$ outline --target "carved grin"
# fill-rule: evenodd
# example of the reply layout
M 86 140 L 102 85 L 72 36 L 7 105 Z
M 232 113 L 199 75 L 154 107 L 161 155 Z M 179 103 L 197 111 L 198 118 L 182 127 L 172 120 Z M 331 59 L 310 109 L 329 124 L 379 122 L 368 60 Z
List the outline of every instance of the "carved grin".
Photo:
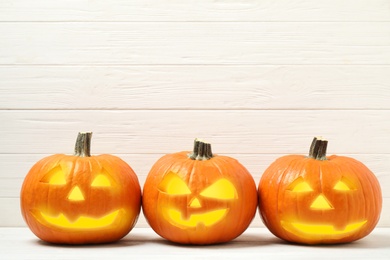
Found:
M 96 218 L 85 216 L 81 216 L 74 221 L 71 221 L 62 213 L 57 216 L 51 216 L 42 212 L 39 212 L 40 218 L 36 219 L 41 219 L 45 222 L 53 226 L 62 228 L 75 229 L 92 229 L 105 227 L 110 225 L 114 222 L 118 215 L 123 214 L 123 210 L 117 210 L 107 214 L 100 218 Z
M 189 218 L 188 219 L 184 219 L 180 211 L 173 209 L 169 209 L 165 208 L 163 211 L 164 217 L 173 225 L 180 227 L 195 227 L 199 224 L 201 223 L 205 226 L 211 226 L 215 224 L 224 218 L 228 210 L 226 209 L 222 209 L 211 211 L 206 213 L 198 214 L 191 214 Z
M 282 225 L 284 229 L 294 234 L 296 229 L 302 233 L 310 235 L 341 235 L 356 231 L 367 223 L 367 220 L 359 222 L 348 224 L 343 230 L 337 230 L 331 225 L 318 225 L 299 223 L 300 222 L 290 223 L 285 221 L 281 221 L 281 225 Z

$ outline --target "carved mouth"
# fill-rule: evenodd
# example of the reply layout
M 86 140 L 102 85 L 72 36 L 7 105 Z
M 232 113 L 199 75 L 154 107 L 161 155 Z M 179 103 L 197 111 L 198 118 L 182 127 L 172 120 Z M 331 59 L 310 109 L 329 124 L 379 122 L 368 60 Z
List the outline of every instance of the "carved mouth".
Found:
M 319 225 L 307 224 L 296 222 L 290 223 L 285 221 L 281 221 L 281 224 L 285 230 L 286 230 L 293 233 L 297 230 L 302 233 L 310 235 L 338 235 L 347 234 L 355 231 L 359 229 L 367 223 L 367 220 L 359 222 L 353 223 L 352 223 L 346 226 L 343 230 L 339 230 L 335 229 L 333 225 Z
M 47 223 L 53 226 L 69 229 L 93 229 L 105 227 L 110 225 L 114 222 L 117 217 L 124 210 L 117 210 L 103 216 L 99 218 L 95 218 L 87 216 L 81 216 L 74 221 L 71 221 L 62 213 L 56 216 L 51 216 L 42 212 L 37 213 L 42 217 L 36 219 L 43 219 Z
M 195 227 L 201 223 L 205 226 L 211 226 L 215 224 L 224 218 L 228 210 L 226 209 L 222 209 L 211 211 L 206 213 L 198 214 L 191 214 L 189 218 L 185 219 L 182 216 L 181 212 L 177 210 L 173 209 L 168 209 L 166 208 L 162 211 L 164 211 L 164 215 L 167 220 L 173 225 L 180 227 Z

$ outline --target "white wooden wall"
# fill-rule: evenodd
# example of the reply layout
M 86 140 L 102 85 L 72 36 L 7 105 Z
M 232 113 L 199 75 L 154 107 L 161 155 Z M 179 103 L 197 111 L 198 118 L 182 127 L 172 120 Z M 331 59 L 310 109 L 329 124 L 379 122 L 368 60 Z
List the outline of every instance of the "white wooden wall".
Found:
M 1 0 L 0 5 L 0 191 L 0 226 L 24 226 L 19 209 L 19 191 L 24 177 L 32 165 L 42 157 L 55 153 L 72 153 L 77 131 L 93 131 L 92 154 L 110 153 L 120 156 L 131 165 L 138 175 L 142 185 L 152 164 L 164 154 L 191 149 L 194 137 L 201 137 L 213 143 L 213 152 L 235 157 L 245 165 L 258 183 L 265 168 L 278 157 L 290 153 L 306 154 L 313 136 L 322 135 L 329 140 L 329 154 L 352 156 L 366 164 L 377 175 L 382 187 L 384 200 L 380 226 L 390 226 L 390 0 L 186 0 L 145 0 L 141 1 L 121 0 Z M 263 226 L 257 214 L 252 226 Z M 142 216 L 137 226 L 147 226 Z

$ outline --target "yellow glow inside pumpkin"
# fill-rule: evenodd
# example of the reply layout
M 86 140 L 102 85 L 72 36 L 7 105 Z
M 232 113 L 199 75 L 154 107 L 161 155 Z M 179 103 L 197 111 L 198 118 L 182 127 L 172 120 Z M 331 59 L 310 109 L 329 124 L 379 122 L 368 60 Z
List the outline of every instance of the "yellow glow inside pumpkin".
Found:
M 109 187 L 111 186 L 111 182 L 110 181 L 105 175 L 102 174 L 98 174 L 100 175 L 96 176 L 94 180 L 93 181 L 92 180 L 91 187 Z
M 70 192 L 68 196 L 68 199 L 72 201 L 84 201 L 85 199 L 82 192 L 81 193 L 81 189 L 77 186 L 75 186 Z
M 223 209 L 211 211 L 206 213 L 198 214 L 191 214 L 189 218 L 188 219 L 184 219 L 181 214 L 180 211 L 173 209 L 166 209 L 166 213 L 168 217 L 168 219 L 172 220 L 170 224 L 177 225 L 187 227 L 196 227 L 199 223 L 203 223 L 206 226 L 211 226 L 218 222 L 219 221 L 226 215 L 227 211 L 227 209 Z
M 294 192 L 305 192 L 314 190 L 305 182 L 303 182 L 298 184 L 293 188 L 292 192 L 293 191 Z
M 298 177 L 293 183 L 291 183 L 287 189 L 288 190 L 294 192 L 308 192 L 313 191 L 313 190 L 308 183 L 304 181 L 302 177 Z
M 335 235 L 344 234 L 358 230 L 361 227 L 368 221 L 366 220 L 363 221 L 349 224 L 342 230 L 337 230 L 331 225 L 318 225 L 299 223 L 290 223 L 291 226 L 303 233 L 311 235 Z M 290 230 L 289 225 L 286 221 L 281 221 L 282 226 L 287 230 Z
M 66 183 L 66 178 L 65 174 L 62 170 L 61 167 L 58 166 L 54 168 L 47 174 L 42 178 L 41 182 L 47 183 L 53 185 L 65 185 Z
M 189 206 L 192 208 L 199 208 L 201 207 L 201 203 L 200 203 L 199 199 L 195 198 L 191 201 Z
M 332 205 L 330 203 L 323 194 L 320 194 L 313 202 L 310 207 L 310 208 L 320 210 L 328 210 L 333 209 Z
M 93 217 L 81 215 L 75 220 L 70 220 L 62 213 L 55 215 L 46 214 L 44 211 L 35 210 L 31 210 L 32 214 L 41 222 L 46 225 L 57 226 L 57 227 L 73 229 L 92 229 L 105 227 L 111 225 L 120 214 L 124 214 L 124 209 L 119 209 L 100 217 Z M 61 168 L 60 166 L 57 166 L 49 171 L 40 181 L 40 182 L 56 186 L 60 185 L 62 186 L 67 184 L 67 176 Z M 104 170 L 94 178 L 91 183 L 91 187 L 110 187 L 115 184 L 113 180 L 110 176 L 107 171 Z M 70 191 L 67 196 L 68 201 L 79 202 L 85 201 L 85 195 L 79 185 L 75 185 Z
M 335 229 L 334 225 L 326 224 L 313 224 L 303 223 L 295 220 L 291 221 L 282 220 L 281 224 L 284 229 L 292 233 L 297 233 L 297 231 L 305 235 L 313 236 L 314 235 L 341 235 L 350 233 L 356 231 L 367 223 L 367 219 L 362 221 L 353 223 L 346 225 L 344 229 Z M 333 210 L 335 209 L 325 195 L 322 193 L 311 202 L 310 208 L 314 210 Z M 314 191 L 308 183 L 301 177 L 296 178 L 287 188 L 288 191 L 297 192 L 310 192 Z M 356 188 L 353 183 L 343 176 L 339 181 L 337 181 L 333 188 L 336 191 L 346 192 L 356 190 Z
M 194 227 L 201 223 L 206 226 L 210 226 L 221 220 L 227 213 L 228 209 L 221 209 L 213 210 L 203 213 L 196 212 L 185 217 L 183 215 L 179 210 L 172 208 L 165 207 L 163 210 L 164 217 L 173 225 L 181 227 Z M 200 198 L 197 194 L 191 197 L 193 198 L 189 198 L 188 208 L 193 209 L 201 209 L 203 200 L 206 198 L 221 200 L 231 200 L 237 198 L 237 192 L 234 186 L 229 180 L 222 178 L 207 187 L 198 194 L 204 198 Z M 189 195 L 193 193 L 185 182 L 176 174 L 170 171 L 162 180 L 159 186 L 159 190 L 172 196 L 181 195 Z
M 120 211 L 121 210 L 117 210 L 104 216 L 100 218 L 96 218 L 81 216 L 76 220 L 72 222 L 67 219 L 62 213 L 55 217 L 47 215 L 42 212 L 40 213 L 44 220 L 48 223 L 52 225 L 64 228 L 77 229 L 88 229 L 99 228 L 103 227 L 108 226 L 113 223 Z
M 347 179 L 343 177 L 340 181 L 337 182 L 333 188 L 336 190 L 341 191 L 345 191 L 356 190 L 356 189 L 352 184 L 352 183 L 347 180 Z
M 237 197 L 236 190 L 232 183 L 226 179 L 220 179 L 214 183 L 201 192 L 200 195 L 211 198 L 222 199 L 224 200 L 233 199 Z
M 187 185 L 180 177 L 175 174 L 170 172 L 166 175 L 164 179 L 160 184 L 160 190 L 172 195 L 182 195 L 191 194 L 191 190 L 189 189 Z

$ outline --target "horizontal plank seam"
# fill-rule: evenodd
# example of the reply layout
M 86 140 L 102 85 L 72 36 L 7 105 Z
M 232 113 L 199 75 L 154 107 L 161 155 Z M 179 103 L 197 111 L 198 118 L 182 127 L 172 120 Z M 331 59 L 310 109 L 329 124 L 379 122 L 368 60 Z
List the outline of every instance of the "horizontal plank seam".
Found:
M 342 20 L 325 20 L 321 21 L 315 20 L 262 20 L 248 20 L 244 21 L 236 20 L 154 20 L 150 21 L 146 20 L 0 20 L 0 23 L 160 23 L 197 23 L 386 23 L 390 22 L 390 20 L 378 20 L 374 21 L 370 20 L 350 20 L 346 21 Z
M 387 63 L 361 63 L 347 64 L 343 63 L 321 64 L 315 63 L 311 64 L 295 63 L 275 63 L 271 64 L 255 63 L 157 63 L 152 64 L 144 63 L 78 63 L 54 64 L 48 63 L 44 64 L 26 63 L 13 63 L 5 64 L 7 63 L 0 64 L 0 67 L 179 67 L 189 67 L 200 66 L 204 67 L 209 66 L 228 67 L 249 66 L 255 67 L 274 66 L 306 66 L 304 67 L 313 66 L 343 66 L 347 67 L 360 66 L 390 66 L 390 61 Z M 374 45 L 369 47 L 375 47 Z
M 49 111 L 105 111 L 109 112 L 122 111 L 303 111 L 364 111 L 390 111 L 390 108 L 327 108 L 297 108 L 185 108 L 187 107 L 179 108 L 118 108 L 108 107 L 106 108 L 0 108 L 0 111 Z

